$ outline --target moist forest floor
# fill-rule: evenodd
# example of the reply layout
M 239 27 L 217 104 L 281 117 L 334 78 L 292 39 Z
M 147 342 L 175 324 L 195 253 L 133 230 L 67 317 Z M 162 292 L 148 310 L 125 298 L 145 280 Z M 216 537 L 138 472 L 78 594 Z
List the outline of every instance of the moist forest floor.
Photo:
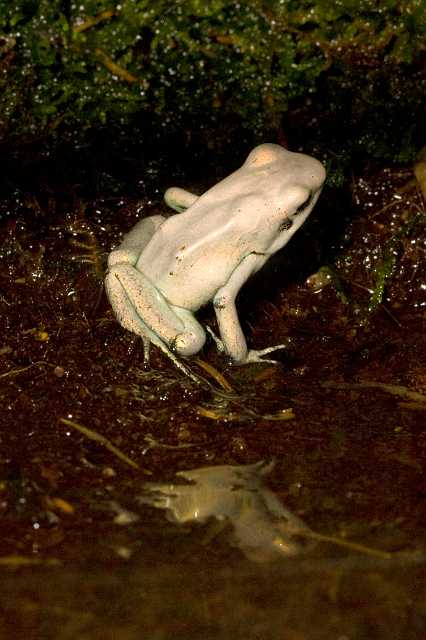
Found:
M 171 182 L 159 164 L 144 164 L 128 195 L 81 194 L 78 189 L 45 181 L 16 191 L 1 202 L 0 297 L 1 321 L 0 420 L 0 637 L 34 639 L 186 639 L 380 640 L 420 638 L 425 629 L 422 488 L 425 446 L 424 243 L 424 206 L 411 169 L 370 169 L 354 179 L 345 199 L 326 189 L 306 228 L 240 294 L 237 305 L 248 341 L 254 349 L 285 342 L 289 347 L 276 355 L 279 363 L 232 367 L 210 342 L 188 365 L 204 381 L 200 385 L 184 377 L 163 355 L 153 348 L 150 368 L 144 368 L 142 343 L 117 324 L 102 288 L 107 254 L 140 217 L 166 211 L 160 194 Z M 324 542 L 300 556 L 256 564 L 229 543 L 229 530 L 213 523 L 176 525 L 163 512 L 139 503 L 145 482 L 171 482 L 178 471 L 213 465 L 245 465 L 273 458 L 276 466 L 265 481 L 276 496 L 314 531 L 390 554 L 387 558 Z M 177 176 L 182 186 L 201 190 L 207 186 L 194 181 L 190 167 Z M 201 321 L 216 329 L 211 305 L 199 313 Z

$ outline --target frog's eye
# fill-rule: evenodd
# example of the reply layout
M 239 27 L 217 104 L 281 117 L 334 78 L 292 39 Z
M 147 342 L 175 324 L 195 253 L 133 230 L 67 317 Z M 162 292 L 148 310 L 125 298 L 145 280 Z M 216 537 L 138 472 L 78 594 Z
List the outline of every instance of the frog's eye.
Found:
M 279 228 L 279 232 L 285 231 L 290 229 L 293 223 L 292 222 L 289 218 L 287 218 L 280 224 Z
M 297 207 L 297 208 L 294 213 L 294 215 L 297 215 L 301 213 L 306 209 L 310 202 L 312 198 L 312 192 L 309 192 L 309 194 L 305 201 Z

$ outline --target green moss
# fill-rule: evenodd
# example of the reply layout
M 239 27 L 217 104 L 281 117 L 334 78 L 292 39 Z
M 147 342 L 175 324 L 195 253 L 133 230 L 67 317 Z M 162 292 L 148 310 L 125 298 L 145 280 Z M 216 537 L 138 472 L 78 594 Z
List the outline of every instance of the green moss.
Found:
M 14 144 L 40 139 L 81 141 L 87 132 L 100 127 L 134 127 L 144 119 L 164 130 L 182 129 L 187 131 L 244 130 L 255 138 L 276 134 L 284 117 L 310 107 L 318 112 L 321 120 L 352 134 L 347 145 L 361 148 L 377 158 L 409 159 L 418 145 L 424 79 L 418 71 L 426 22 L 425 4 L 418 0 L 362 0 L 249 0 L 240 3 L 229 0 L 155 0 L 82 0 L 78 2 L 62 0 L 4 0 L 0 5 L 0 138 Z M 394 130 L 398 127 L 397 146 Z M 338 135 L 334 144 L 341 146 Z
M 386 286 L 392 277 L 400 256 L 400 245 L 403 238 L 412 234 L 416 229 L 421 230 L 424 223 L 424 214 L 419 214 L 407 223 L 400 226 L 397 232 L 387 241 L 382 250 L 382 254 L 381 259 L 373 270 L 374 281 L 374 288 L 371 294 L 367 311 L 370 313 L 376 310 L 383 301 L 385 293 Z

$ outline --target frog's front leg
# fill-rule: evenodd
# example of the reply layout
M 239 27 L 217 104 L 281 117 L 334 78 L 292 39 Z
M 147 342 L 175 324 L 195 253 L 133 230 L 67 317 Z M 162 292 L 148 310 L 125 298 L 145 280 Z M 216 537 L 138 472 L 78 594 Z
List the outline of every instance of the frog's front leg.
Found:
M 262 356 L 279 349 L 286 348 L 288 345 L 278 345 L 260 350 L 248 350 L 246 340 L 240 325 L 235 303 L 236 296 L 245 282 L 250 276 L 261 268 L 269 256 L 253 253 L 243 259 L 224 286 L 217 291 L 213 301 L 224 350 L 233 360 L 237 364 L 245 364 L 255 362 L 276 362 L 272 360 L 263 359 Z

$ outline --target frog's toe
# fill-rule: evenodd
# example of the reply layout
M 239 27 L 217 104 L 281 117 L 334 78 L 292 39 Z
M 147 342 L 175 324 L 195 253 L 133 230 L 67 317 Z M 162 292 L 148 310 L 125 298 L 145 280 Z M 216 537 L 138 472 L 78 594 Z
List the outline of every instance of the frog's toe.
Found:
M 261 354 L 253 350 L 248 352 L 246 359 L 242 364 L 263 363 L 279 364 L 278 361 L 272 359 L 264 358 L 263 358 Z
M 143 344 L 144 366 L 148 366 L 150 362 L 150 346 L 151 342 L 149 338 L 145 336 L 142 336 Z
M 263 356 L 267 355 L 278 350 L 286 349 L 290 345 L 286 344 L 277 345 L 259 350 L 249 350 L 246 358 L 245 363 L 252 363 L 261 362 L 266 363 L 279 364 L 279 362 L 273 359 L 264 358 Z
M 215 334 L 211 328 L 207 325 L 206 324 L 206 329 L 209 334 L 215 343 L 218 350 L 221 353 L 225 351 L 225 347 L 223 341 L 215 335 Z

